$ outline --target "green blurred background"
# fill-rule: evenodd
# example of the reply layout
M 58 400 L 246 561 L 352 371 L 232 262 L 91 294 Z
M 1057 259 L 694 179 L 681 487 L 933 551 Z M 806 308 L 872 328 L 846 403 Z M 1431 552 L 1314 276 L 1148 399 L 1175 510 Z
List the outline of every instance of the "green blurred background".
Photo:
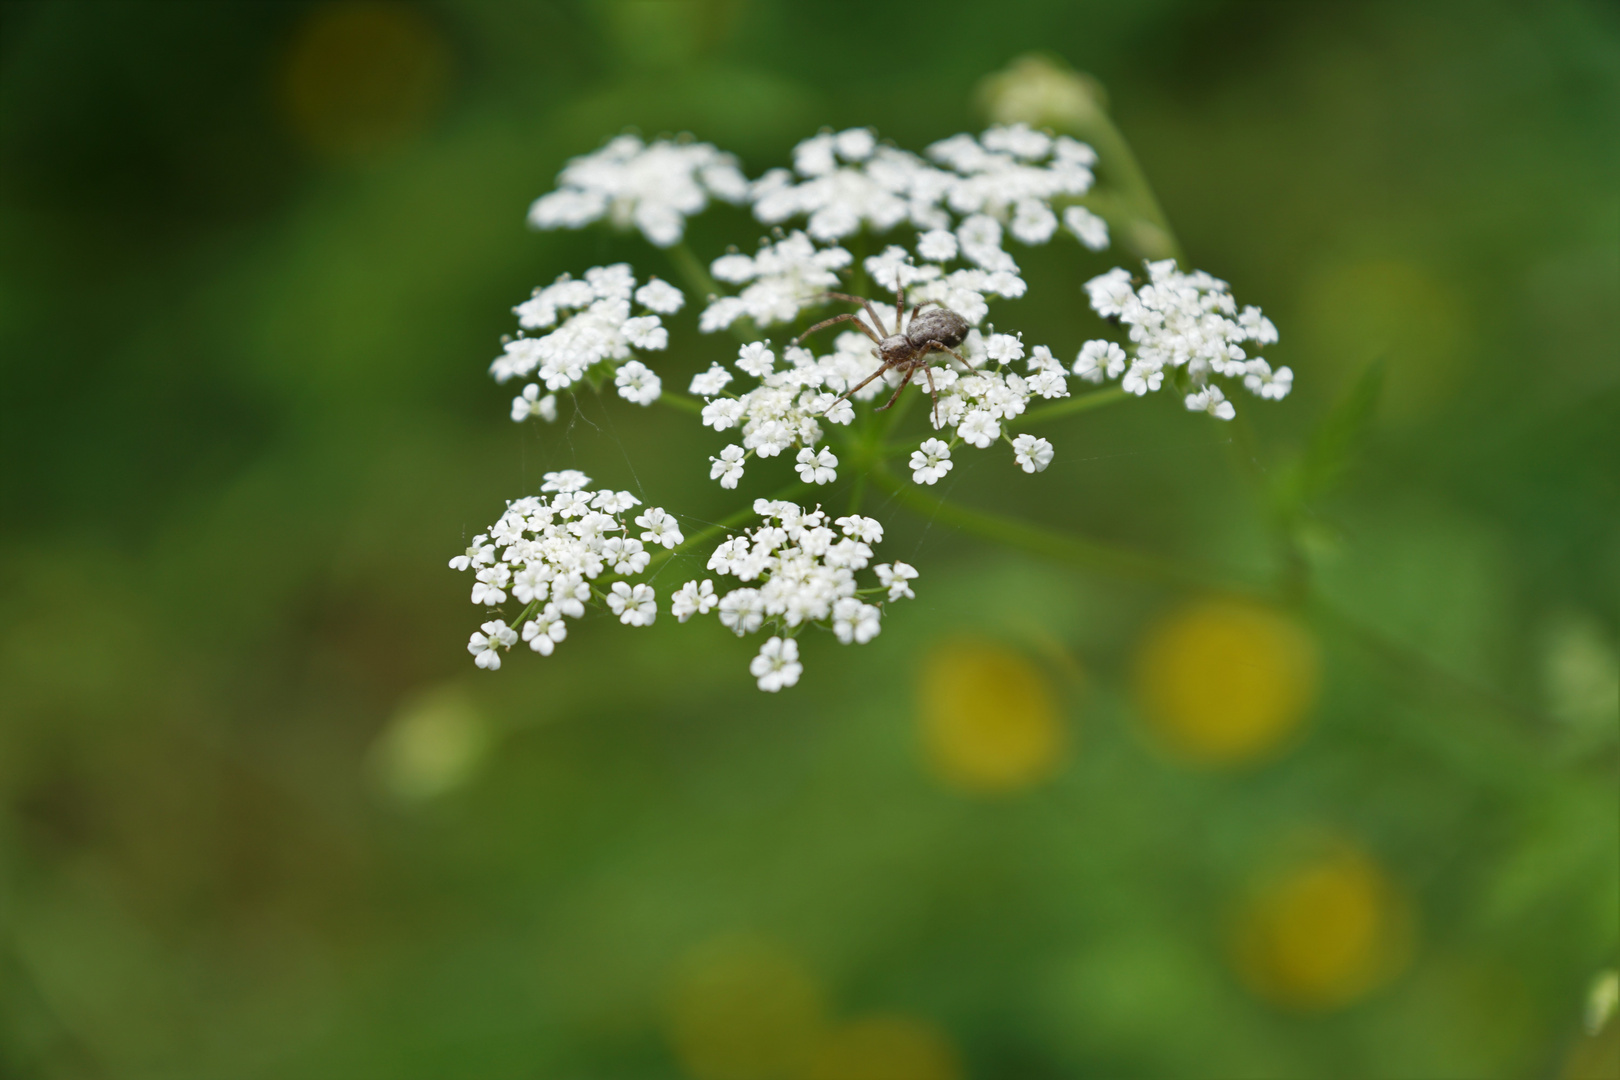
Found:
M 1589 987 L 1620 960 L 1620 481 L 1620 10 L 1601 3 L 715 3 L 5 3 L 0 33 L 0 1075 L 22 1077 L 874 1077 L 1562 1077 L 1620 1075 L 1620 1021 L 1588 1035 Z M 908 148 L 981 125 L 979 80 L 1035 49 L 1097 76 L 1191 257 L 1277 321 L 1298 390 L 1235 434 L 1165 397 L 1055 422 L 1056 464 L 1032 479 L 995 453 L 960 460 L 949 496 L 1261 585 L 1285 571 L 1309 599 L 1299 608 L 1260 608 L 1000 549 L 878 498 L 867 503 L 923 578 L 869 647 L 808 639 L 802 684 L 768 697 L 744 673 L 752 649 L 708 621 L 635 630 L 589 620 L 549 660 L 515 651 L 498 675 L 475 670 L 463 646 L 478 617 L 446 560 L 548 469 L 574 467 L 702 522 L 736 508 L 702 467 L 721 442 L 683 414 L 585 394 L 553 429 L 514 425 L 485 367 L 531 287 L 608 260 L 676 279 L 664 255 L 606 230 L 536 235 L 523 215 L 566 160 L 620 131 L 691 132 L 737 153 L 756 176 L 820 126 L 873 125 Z M 1124 256 L 1056 244 L 1020 256 L 1037 289 L 996 316 L 1068 354 L 1097 331 L 1078 284 Z M 659 365 L 675 387 L 724 350 L 687 308 Z M 763 230 L 723 207 L 688 233 L 706 257 Z M 1351 423 L 1378 358 L 1387 376 L 1369 422 Z M 662 593 L 701 568 L 687 558 L 659 580 Z

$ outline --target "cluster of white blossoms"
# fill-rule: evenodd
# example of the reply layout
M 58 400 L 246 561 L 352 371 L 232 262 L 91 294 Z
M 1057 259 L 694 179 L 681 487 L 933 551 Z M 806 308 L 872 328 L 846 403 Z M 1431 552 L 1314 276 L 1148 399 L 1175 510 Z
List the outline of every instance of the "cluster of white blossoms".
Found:
M 847 349 L 819 359 L 802 347 L 786 350 L 787 365 L 778 370 L 776 355 L 765 341 L 743 344 L 733 364 L 739 373 L 758 384 L 741 394 L 726 391 L 735 376 L 718 362 L 692 380 L 690 391 L 707 399 L 701 414 L 703 424 L 719 432 L 739 430 L 742 443 L 727 445 L 711 462 L 710 477 L 731 490 L 742 480 L 745 463 L 751 457 L 771 458 L 794 446 L 801 446 L 795 465 L 805 482 L 825 484 L 836 480 L 837 457 L 828 449 L 816 450 L 824 434 L 821 422 L 847 426 L 854 418 L 853 405 L 837 396 L 872 372 L 869 340 L 853 333 L 840 339 Z M 880 388 L 876 382 L 857 395 L 866 400 Z
M 514 500 L 488 532 L 476 535 L 463 554 L 449 560 L 451 569 L 473 572 L 472 604 L 491 607 L 506 603 L 509 593 L 522 607 L 511 627 L 503 618 L 486 622 L 471 637 L 467 648 L 480 668 L 499 669 L 502 653 L 522 638 L 535 652 L 548 656 L 567 633 L 565 618 L 581 619 L 588 605 L 604 605 L 627 626 L 651 626 L 656 616 L 656 594 L 651 585 L 628 580 L 646 571 L 652 558 L 649 545 L 672 549 L 685 540 L 676 520 L 661 508 L 651 508 L 633 518 L 633 527 L 625 520 L 642 501 L 627 491 L 589 490 L 590 478 L 575 470 L 546 473 L 541 495 Z M 606 572 L 619 577 L 602 588 L 594 584 Z
M 774 242 L 763 243 L 754 257 L 732 252 L 715 260 L 710 271 L 718 281 L 745 286 L 739 295 L 713 298 L 700 318 L 700 331 L 707 333 L 730 328 L 739 318 L 748 317 L 757 327 L 792 321 L 805 308 L 821 304 L 825 293 L 839 285 L 838 271 L 850 265 L 853 256 L 840 246 L 819 248 L 802 232 L 795 232 Z
M 648 241 L 660 247 L 671 247 L 683 238 L 686 218 L 706 210 L 710 197 L 741 204 L 749 195 L 749 184 L 733 156 L 705 143 L 660 140 L 648 145 L 632 134 L 616 137 L 595 153 L 572 159 L 558 176 L 559 189 L 536 200 L 529 212 L 529 222 L 538 229 L 579 228 L 607 217 L 619 229 L 638 228 Z
M 1091 307 L 1129 340 L 1085 340 L 1072 362 L 988 321 L 993 305 L 1025 296 L 1030 286 L 1007 242 L 1042 245 L 1065 231 L 1093 252 L 1109 247 L 1109 224 L 1087 207 L 1093 185 L 1097 154 L 1082 142 L 1017 124 L 947 138 L 916 154 L 881 143 L 869 128 L 821 132 L 794 148 L 793 164 L 748 181 L 733 157 L 708 144 L 621 136 L 564 168 L 557 190 L 534 202 L 529 219 L 537 228 L 577 228 L 604 218 L 665 248 L 681 242 L 688 218 L 716 199 L 749 207 L 774 232 L 750 255 L 732 248 L 708 264 L 724 295 L 710 295 L 696 321 L 700 332 L 764 338 L 763 328 L 797 324 L 807 332 L 786 348 L 753 339 L 689 380 L 699 404 L 672 392 L 667 402 L 700 411 L 702 424 L 730 440 L 709 460 L 711 480 L 735 490 L 751 460 L 784 457 L 803 485 L 836 484 L 842 465 L 892 454 L 920 486 L 949 478 L 959 449 L 1006 445 L 1018 470 L 1041 474 L 1055 459 L 1052 441 L 1024 430 L 1049 417 L 1170 385 L 1190 409 L 1230 421 L 1232 382 L 1265 400 L 1287 396 L 1294 374 L 1249 353 L 1278 340 L 1276 327 L 1255 307 L 1238 308 L 1226 283 L 1168 260 L 1147 263 L 1145 280 L 1119 267 L 1086 282 Z M 649 548 L 685 545 L 675 517 L 624 492 L 590 491 L 588 478 L 572 470 L 548 474 L 540 496 L 519 499 L 451 565 L 474 573 L 472 603 L 494 609 L 514 596 L 521 612 L 485 622 L 467 646 L 481 668 L 495 669 L 519 639 L 547 656 L 589 605 L 604 607 L 626 625 L 649 626 L 657 614 Z M 858 514 L 838 518 L 788 502 L 755 500 L 760 526 L 718 544 L 706 565 L 740 584 L 722 595 L 711 578 L 686 582 L 671 598 L 677 621 L 712 612 L 737 635 L 769 631 L 750 669 L 764 691 L 793 686 L 803 673 L 796 636 L 805 625 L 824 626 L 846 644 L 868 642 L 880 631 L 885 602 L 911 596 L 915 569 L 900 561 L 869 566 L 884 527 Z M 489 368 L 496 381 L 527 380 L 511 404 L 512 419 L 557 419 L 559 393 L 613 384 L 625 400 L 647 406 L 664 397 L 662 377 L 640 356 L 668 347 L 667 317 L 686 304 L 681 290 L 619 263 L 560 278 L 514 309 L 521 330 Z M 878 423 L 849 432 L 859 409 L 885 409 L 910 382 L 927 403 L 928 428 L 921 441 L 895 444 Z M 1120 390 L 1065 407 L 1072 390 L 1111 382 Z M 683 248 L 676 266 L 710 287 Z M 897 243 L 873 239 L 898 229 Z
M 1123 375 L 1122 388 L 1138 396 L 1161 389 L 1167 369 L 1184 373 L 1187 408 L 1230 421 L 1236 410 L 1219 386 L 1210 381 L 1212 375 L 1239 380 L 1255 396 L 1278 401 L 1290 392 L 1294 373 L 1286 366 L 1275 370 L 1261 357 L 1249 357 L 1242 343 L 1268 345 L 1279 340 L 1275 325 L 1255 306 L 1247 306 L 1239 313 L 1227 283 L 1201 271 L 1185 273 L 1170 259 L 1146 263 L 1148 280 L 1138 287 L 1127 270 L 1119 267 L 1086 282 L 1092 308 L 1100 315 L 1128 326 L 1133 357 L 1116 344 L 1103 341 L 1087 342 L 1075 364 L 1074 373 L 1095 382 Z
M 921 231 L 949 228 L 954 219 L 983 214 L 1006 225 L 1015 237 L 1026 244 L 1045 244 L 1059 227 L 1053 200 L 1077 200 L 1091 190 L 1096 153 L 1088 146 L 1065 136 L 1054 137 L 1021 124 L 992 127 L 978 138 L 962 133 L 928 147 L 926 159 L 879 143 L 871 129 L 853 128 L 836 134 L 826 130 L 795 147 L 793 169 L 772 169 L 753 184 L 749 193 L 757 219 L 772 225 L 803 216 L 809 235 L 820 242 L 836 241 L 866 228 L 880 234 L 906 223 Z M 1106 245 L 1106 225 L 1083 208 L 1081 214 L 1065 220 L 1084 243 Z
M 685 296 L 675 287 L 654 277 L 638 288 L 631 267 L 623 263 L 589 269 L 582 280 L 565 274 L 551 285 L 535 290 L 530 299 L 514 308 L 522 335 L 506 340 L 503 354 L 489 366 L 498 383 L 531 375 L 543 382 L 548 394 L 542 399 L 538 383 L 529 383 L 512 403 L 512 418 L 519 421 L 536 414 L 549 421 L 556 419 L 555 391 L 569 388 L 598 366 L 612 369 L 619 394 L 636 404 L 649 405 L 661 395 L 661 379 L 633 354 L 632 350 L 664 350 L 669 338 L 660 316 L 679 311 Z M 632 316 L 632 297 L 644 313 Z M 527 334 L 549 329 L 539 337 Z
M 762 690 L 773 692 L 795 684 L 803 672 L 794 635 L 807 624 L 830 629 L 843 644 L 870 642 L 880 631 L 885 602 L 915 597 L 910 585 L 918 572 L 903 561 L 872 566 L 878 584 L 861 589 L 855 574 L 867 568 L 873 557 L 873 546 L 882 540 L 883 528 L 875 519 L 854 515 L 832 519 L 818 507 L 811 511 L 790 502 L 759 499 L 752 506 L 763 522 L 759 527 L 721 542 L 708 561 L 707 569 L 745 583 L 721 595 L 715 591 L 713 579 L 687 581 L 672 597 L 672 613 L 681 622 L 717 609 L 721 623 L 740 637 L 766 628 L 773 632 L 749 667 Z

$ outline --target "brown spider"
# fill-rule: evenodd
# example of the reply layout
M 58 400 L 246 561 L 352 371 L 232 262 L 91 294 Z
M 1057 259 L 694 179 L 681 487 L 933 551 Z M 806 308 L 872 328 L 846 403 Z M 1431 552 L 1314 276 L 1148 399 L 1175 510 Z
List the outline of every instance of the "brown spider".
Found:
M 932 395 L 935 425 L 938 426 L 938 397 L 927 356 L 934 352 L 950 353 L 969 371 L 973 370 L 954 348 L 964 340 L 970 328 L 966 320 L 952 311 L 928 300 L 911 308 L 909 322 L 905 321 L 905 292 L 902 286 L 897 297 L 895 315 L 895 333 L 890 334 L 868 299 L 830 291 L 823 297 L 861 304 L 874 326 L 862 322 L 858 313 L 844 313 L 811 326 L 790 343 L 794 346 L 815 331 L 842 322 L 851 322 L 877 344 L 875 354 L 881 362 L 880 367 L 863 381 L 847 390 L 833 402 L 834 406 L 893 368 L 903 372 L 903 378 L 890 399 L 875 411 L 884 411 L 893 405 L 919 369 L 923 371 Z M 918 312 L 932 304 L 930 310 Z

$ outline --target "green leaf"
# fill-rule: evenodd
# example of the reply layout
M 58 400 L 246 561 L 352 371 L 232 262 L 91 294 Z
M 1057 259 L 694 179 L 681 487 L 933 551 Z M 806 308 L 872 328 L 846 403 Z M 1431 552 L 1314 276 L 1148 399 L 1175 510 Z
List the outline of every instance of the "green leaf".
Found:
M 1289 517 L 1303 505 L 1323 497 L 1336 487 L 1362 450 L 1384 383 L 1386 361 L 1381 357 L 1372 361 L 1320 424 L 1300 461 L 1283 475 L 1279 485 L 1279 505 Z

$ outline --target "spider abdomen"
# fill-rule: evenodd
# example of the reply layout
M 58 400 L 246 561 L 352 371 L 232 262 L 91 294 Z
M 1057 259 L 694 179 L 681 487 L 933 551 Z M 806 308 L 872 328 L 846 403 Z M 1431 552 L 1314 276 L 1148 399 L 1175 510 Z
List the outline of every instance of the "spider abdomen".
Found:
M 965 338 L 970 328 L 966 320 L 949 309 L 934 307 L 919 313 L 906 328 L 905 335 L 912 347 L 920 349 L 934 342 L 948 348 L 960 344 Z

